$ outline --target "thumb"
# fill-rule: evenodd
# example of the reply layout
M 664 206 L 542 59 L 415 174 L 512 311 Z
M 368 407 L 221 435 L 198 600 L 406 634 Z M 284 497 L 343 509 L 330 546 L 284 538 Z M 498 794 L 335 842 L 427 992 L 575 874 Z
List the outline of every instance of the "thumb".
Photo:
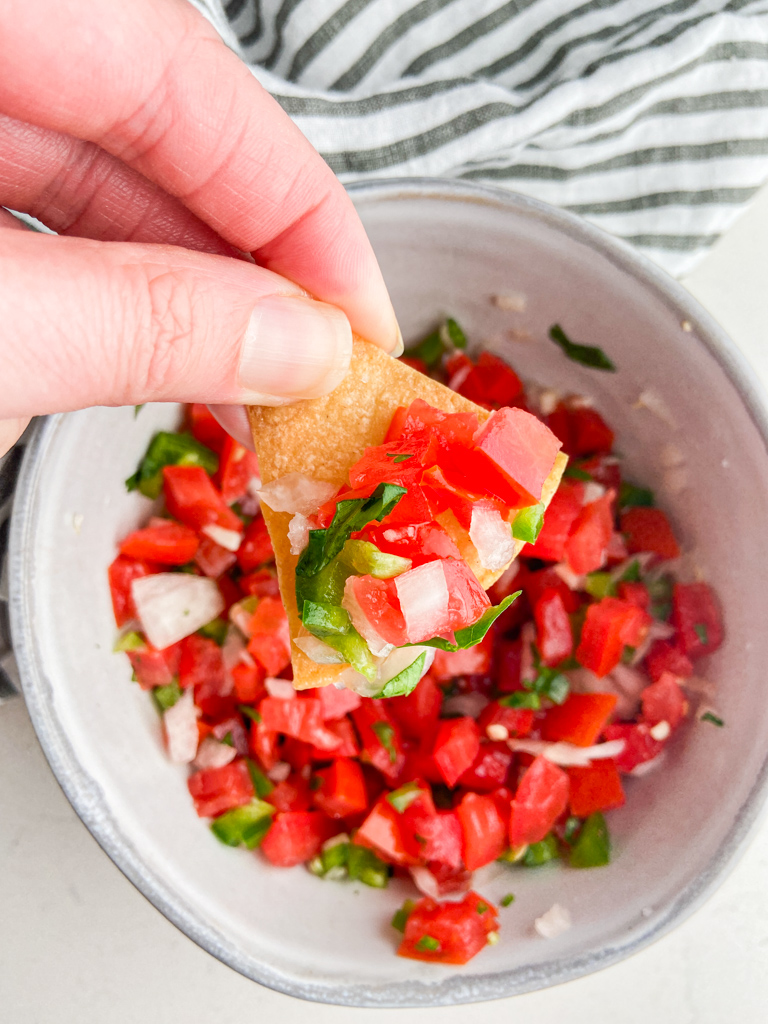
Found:
M 0 345 L 0 420 L 99 405 L 125 405 L 157 400 L 278 405 L 327 393 L 338 384 L 348 369 L 352 344 L 351 330 L 345 315 L 336 307 L 310 299 L 297 285 L 248 262 L 161 245 L 98 242 L 0 229 L 0 321 L 3 327 Z

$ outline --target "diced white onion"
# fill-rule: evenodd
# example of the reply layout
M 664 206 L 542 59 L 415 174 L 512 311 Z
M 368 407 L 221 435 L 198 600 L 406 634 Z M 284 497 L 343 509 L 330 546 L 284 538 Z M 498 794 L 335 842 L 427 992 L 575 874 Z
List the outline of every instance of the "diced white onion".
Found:
M 309 539 L 309 521 L 307 517 L 301 513 L 296 513 L 290 521 L 288 528 L 288 538 L 290 546 L 290 550 L 293 555 L 300 555 L 307 546 Z
M 570 590 L 583 590 L 584 586 L 585 576 L 576 574 L 565 562 L 555 564 L 552 568 L 554 571 L 566 585 Z
M 367 643 L 373 657 L 387 657 L 394 649 L 394 645 L 384 640 L 364 613 L 357 600 L 355 593 L 356 577 L 352 576 L 347 579 L 341 605 L 349 614 L 354 627 Z
M 568 909 L 555 902 L 549 910 L 535 920 L 534 925 L 537 934 L 546 939 L 555 938 L 572 928 L 572 919 Z
M 469 534 L 470 539 L 476 548 L 481 565 L 487 570 L 493 572 L 503 569 L 514 558 L 515 545 L 510 526 L 496 509 L 490 509 L 475 506 L 472 510 Z
M 662 742 L 669 738 L 671 734 L 671 727 L 668 721 L 662 720 L 650 728 L 649 732 L 651 737 L 658 742 Z
M 201 744 L 194 761 L 195 766 L 200 769 L 218 768 L 229 764 L 238 755 L 235 747 L 219 741 L 208 735 Z
M 414 866 L 409 869 L 413 881 L 417 889 L 424 895 L 436 901 L 441 900 L 441 895 L 438 881 L 429 869 L 424 866 Z
M 626 695 L 633 698 L 639 698 L 642 691 L 648 684 L 648 679 L 644 674 L 629 666 L 620 663 L 610 672 L 610 677 L 616 686 Z
M 236 752 L 241 756 L 247 756 L 248 752 L 248 735 L 242 722 L 239 718 L 235 717 L 218 722 L 213 727 L 212 733 L 215 739 L 223 742 L 228 736 Z
M 293 642 L 308 658 L 317 664 L 343 664 L 345 659 L 341 654 L 317 637 L 310 635 L 294 638 Z
M 648 390 L 643 390 L 631 408 L 638 409 L 646 409 L 675 430 L 677 426 L 676 421 L 666 404 L 654 391 Z
M 634 777 L 641 777 L 653 772 L 666 758 L 667 752 L 665 748 L 657 756 L 650 760 L 640 763 L 627 773 Z
M 246 637 L 250 636 L 250 623 L 252 619 L 254 611 L 253 602 L 253 598 L 245 598 L 233 604 L 230 608 L 228 614 L 230 621 L 239 630 L 242 635 Z
M 603 497 L 606 492 L 606 488 L 602 485 L 594 480 L 590 480 L 585 484 L 583 496 L 583 504 L 588 505 Z
M 509 749 L 543 757 L 555 764 L 562 766 L 588 766 L 591 761 L 617 757 L 624 749 L 627 741 L 620 739 L 606 742 L 589 747 L 581 747 L 565 742 L 549 743 L 545 741 L 522 739 L 511 739 L 507 741 Z
M 431 647 L 421 647 L 413 646 L 393 649 L 383 660 L 379 666 L 377 680 L 380 690 L 388 682 L 413 663 L 423 654 L 425 655 L 421 678 L 431 667 L 435 654 L 435 649 Z
M 142 629 L 152 645 L 161 650 L 190 635 L 220 615 L 224 608 L 224 601 L 215 581 L 209 578 L 182 573 L 160 573 L 134 579 L 130 587 Z
M 199 736 L 197 723 L 198 711 L 194 703 L 193 690 L 190 688 L 185 690 L 181 696 L 174 705 L 164 711 L 163 718 L 163 724 L 169 757 L 172 762 L 181 764 L 192 762 L 196 756 Z
M 491 723 L 486 728 L 486 734 L 489 740 L 496 742 L 506 741 L 509 737 L 509 731 L 507 727 L 500 723 Z
M 449 594 L 441 560 L 436 559 L 415 568 L 395 578 L 395 585 L 402 612 L 405 620 L 407 637 L 411 643 L 417 643 L 442 632 L 448 619 Z
M 207 524 L 200 531 L 215 543 L 231 552 L 237 552 L 242 541 L 242 533 L 238 531 L 224 528 L 215 524 Z
M 308 516 L 314 513 L 324 504 L 332 498 L 338 489 L 334 484 L 310 478 L 299 473 L 291 473 L 278 478 L 261 488 L 258 494 L 260 501 L 273 511 L 300 514 Z
M 244 638 L 240 630 L 233 625 L 229 625 L 221 651 L 226 672 L 230 672 L 239 663 L 253 664 L 253 659 L 247 650 Z
M 269 696 L 281 699 L 292 699 L 296 697 L 296 691 L 291 681 L 272 677 L 265 678 L 265 686 Z
M 538 405 L 540 413 L 545 416 L 552 415 L 560 400 L 560 394 L 557 390 L 546 388 L 548 389 L 542 389 L 538 397 Z
M 268 770 L 266 774 L 271 781 L 275 783 L 279 783 L 285 781 L 291 773 L 291 766 L 288 762 L 278 761 L 272 768 Z
M 448 698 L 444 701 L 441 714 L 445 716 L 465 716 L 477 719 L 490 700 L 482 694 L 475 692 L 463 694 L 459 694 Z
M 501 294 L 495 295 L 492 300 L 495 306 L 504 311 L 516 312 L 520 313 L 525 312 L 527 305 L 527 298 L 525 294 L 520 292 L 512 292 L 514 293 Z

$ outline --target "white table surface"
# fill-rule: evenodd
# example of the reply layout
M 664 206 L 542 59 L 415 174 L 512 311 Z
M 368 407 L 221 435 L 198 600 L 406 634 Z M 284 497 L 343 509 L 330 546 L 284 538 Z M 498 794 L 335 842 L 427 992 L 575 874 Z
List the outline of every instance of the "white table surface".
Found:
M 44 760 L 20 698 L 0 707 L 0 1019 L 13 1024 L 193 1024 L 243 1021 L 326 1024 L 413 1024 L 458 1024 L 481 1012 L 484 1024 L 604 1024 L 732 1024 L 755 1024 L 768 1020 L 768 820 L 757 834 L 738 865 L 709 902 L 673 933 L 624 963 L 560 987 L 481 1006 L 410 1010 L 364 1010 L 309 1004 L 269 991 L 235 973 L 193 944 L 142 897 L 107 858 L 72 811 Z M 768 187 L 685 283 L 739 344 L 768 387 Z

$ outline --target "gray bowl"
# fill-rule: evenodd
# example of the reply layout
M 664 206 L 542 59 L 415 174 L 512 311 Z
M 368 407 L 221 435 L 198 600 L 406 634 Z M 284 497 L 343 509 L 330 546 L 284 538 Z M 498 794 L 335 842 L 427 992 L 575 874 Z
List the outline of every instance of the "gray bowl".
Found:
M 47 418 L 31 440 L 21 474 L 12 524 L 10 567 L 12 627 L 25 697 L 41 744 L 67 797 L 105 851 L 149 900 L 193 940 L 244 975 L 278 990 L 308 999 L 360 1006 L 436 1005 L 492 999 L 553 985 L 609 965 L 636 951 L 681 921 L 718 884 L 742 847 L 764 801 L 768 763 L 768 703 L 762 694 L 768 639 L 763 623 L 768 600 L 768 562 L 761 531 L 768 518 L 768 432 L 765 400 L 731 341 L 681 287 L 623 245 L 569 215 L 503 191 L 455 182 L 408 180 L 357 186 L 351 191 L 382 264 L 406 337 L 415 337 L 444 312 L 459 318 L 472 338 L 505 355 L 523 377 L 558 389 L 590 394 L 615 428 L 629 477 L 656 487 L 686 547 L 685 571 L 712 581 L 723 601 L 728 641 L 702 670 L 726 728 L 693 722 L 658 771 L 628 783 L 628 804 L 610 816 L 616 856 L 610 868 L 580 872 L 555 865 L 534 871 L 493 865 L 479 873 L 475 887 L 494 900 L 513 890 L 516 902 L 502 913 L 501 941 L 461 969 L 396 959 L 389 920 L 407 892 L 399 881 L 383 892 L 319 881 L 300 868 L 283 870 L 218 844 L 196 816 L 186 790 L 185 772 L 167 762 L 150 698 L 130 682 L 126 660 L 111 653 L 114 632 L 105 573 L 118 540 L 148 515 L 149 502 L 122 487 L 155 430 L 178 422 L 177 406 L 147 406 L 135 419 L 133 409 L 98 409 Z M 545 336 L 556 320 L 577 339 L 602 346 L 619 366 L 616 374 L 598 374 L 567 361 Z M 537 937 L 531 924 L 556 901 L 570 909 L 574 927 L 552 941 Z

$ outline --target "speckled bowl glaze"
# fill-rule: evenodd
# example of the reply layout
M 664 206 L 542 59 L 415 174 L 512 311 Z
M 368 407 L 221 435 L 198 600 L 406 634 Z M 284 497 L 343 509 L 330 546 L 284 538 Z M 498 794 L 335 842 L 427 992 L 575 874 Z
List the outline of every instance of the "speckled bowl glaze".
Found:
M 10 562 L 13 634 L 26 699 L 39 738 L 55 774 L 79 815 L 110 857 L 154 905 L 197 943 L 244 975 L 283 992 L 308 999 L 362 1006 L 432 1005 L 486 1000 L 549 986 L 607 966 L 638 950 L 683 919 L 718 883 L 741 848 L 764 800 L 768 762 L 768 704 L 763 693 L 768 650 L 768 556 L 761 532 L 768 519 L 767 405 L 732 342 L 681 287 L 635 253 L 570 215 L 509 193 L 462 183 L 404 180 L 355 186 L 351 191 L 382 264 L 406 337 L 416 337 L 444 313 L 457 317 L 473 339 L 506 356 L 525 379 L 592 396 L 616 430 L 629 477 L 656 487 L 688 552 L 689 566 L 715 583 L 724 605 L 728 641 L 702 670 L 716 689 L 715 705 L 726 721 L 724 730 L 694 722 L 673 746 L 662 770 L 628 783 L 628 804 L 610 815 L 616 855 L 610 868 L 580 872 L 555 865 L 532 871 L 494 865 L 480 873 L 475 886 L 493 900 L 514 890 L 516 902 L 502 912 L 501 941 L 461 969 L 397 959 L 390 917 L 407 892 L 398 881 L 385 891 L 318 881 L 302 868 L 274 869 L 252 854 L 220 846 L 196 816 L 186 789 L 185 772 L 166 761 L 157 717 L 148 696 L 131 683 L 127 661 L 110 653 L 115 635 L 105 574 L 119 538 L 147 517 L 149 502 L 122 487 L 155 430 L 178 422 L 178 407 L 98 409 L 50 418 L 40 425 L 26 453 L 13 517 Z M 597 373 L 568 362 L 546 336 L 550 324 L 559 321 L 574 338 L 602 346 L 617 363 L 617 374 Z M 573 928 L 552 941 L 536 936 L 532 921 L 556 902 L 571 910 Z M 665 404 L 664 419 L 636 404 L 640 394 L 650 390 Z

